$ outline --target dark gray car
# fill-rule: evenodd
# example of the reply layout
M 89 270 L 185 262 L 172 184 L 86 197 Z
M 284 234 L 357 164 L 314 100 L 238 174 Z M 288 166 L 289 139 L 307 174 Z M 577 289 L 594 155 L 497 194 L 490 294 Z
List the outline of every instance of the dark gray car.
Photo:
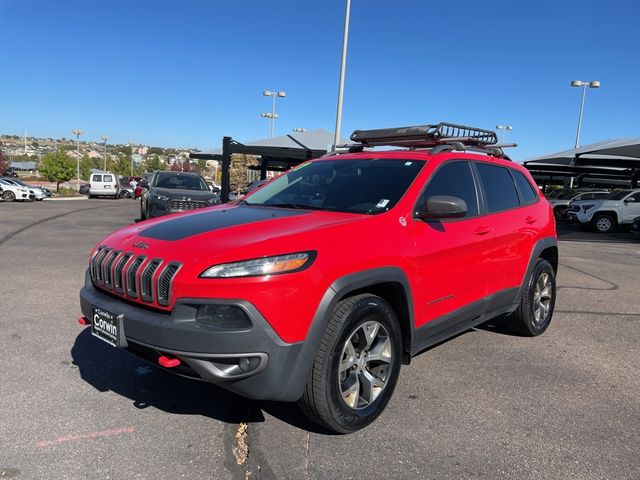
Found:
M 167 171 L 156 171 L 147 182 L 142 181 L 140 186 L 144 187 L 141 199 L 141 207 L 140 216 L 142 220 L 156 217 L 171 213 L 202 208 L 220 204 L 220 199 L 219 195 L 211 191 L 203 177 L 196 173 Z

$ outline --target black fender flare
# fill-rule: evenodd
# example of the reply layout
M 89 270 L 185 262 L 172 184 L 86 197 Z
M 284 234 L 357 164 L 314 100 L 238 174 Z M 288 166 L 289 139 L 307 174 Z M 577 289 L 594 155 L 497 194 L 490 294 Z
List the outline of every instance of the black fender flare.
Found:
M 544 237 L 537 241 L 532 250 L 527 268 L 517 293 L 516 300 L 513 306 L 513 311 L 517 308 L 527 287 L 527 281 L 543 251 L 554 246 L 557 252 L 557 239 L 554 237 Z M 556 273 L 559 265 L 555 265 Z
M 360 271 L 337 278 L 325 292 L 317 308 L 304 341 L 296 363 L 291 372 L 286 390 L 280 396 L 283 400 L 294 401 L 301 397 L 305 386 L 308 380 L 318 348 L 326 331 L 326 327 L 335 308 L 339 301 L 350 293 L 373 285 L 391 282 L 396 282 L 402 285 L 405 294 L 409 320 L 409 345 L 404 345 L 404 349 L 410 351 L 413 343 L 413 338 L 415 330 L 413 304 L 410 285 L 406 274 L 401 268 L 389 266 Z

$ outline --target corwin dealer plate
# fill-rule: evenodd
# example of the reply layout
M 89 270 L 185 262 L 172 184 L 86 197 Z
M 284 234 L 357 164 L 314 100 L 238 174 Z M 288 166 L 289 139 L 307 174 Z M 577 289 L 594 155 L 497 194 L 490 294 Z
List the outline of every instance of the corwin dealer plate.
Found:
M 92 334 L 98 338 L 115 347 L 126 347 L 126 341 L 123 329 L 123 315 L 119 315 L 94 307 L 91 330 Z

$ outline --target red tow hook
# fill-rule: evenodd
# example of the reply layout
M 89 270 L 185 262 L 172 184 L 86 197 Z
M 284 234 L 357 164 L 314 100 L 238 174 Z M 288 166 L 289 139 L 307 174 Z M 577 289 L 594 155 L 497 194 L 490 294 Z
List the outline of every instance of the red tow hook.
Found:
M 86 326 L 91 324 L 91 323 L 86 317 L 82 316 L 78 318 L 78 323 L 83 326 Z
M 172 368 L 180 365 L 181 363 L 179 359 L 177 358 L 171 358 L 164 356 L 160 356 L 158 360 L 158 363 L 162 366 L 166 368 Z

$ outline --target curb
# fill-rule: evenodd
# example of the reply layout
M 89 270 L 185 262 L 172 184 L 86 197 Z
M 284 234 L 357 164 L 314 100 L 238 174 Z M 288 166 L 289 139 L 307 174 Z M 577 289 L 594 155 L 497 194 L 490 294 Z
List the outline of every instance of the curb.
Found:
M 88 197 L 84 196 L 80 196 L 78 197 L 57 197 L 55 198 L 51 197 L 43 199 L 43 201 L 67 201 L 84 200 L 88 200 Z

